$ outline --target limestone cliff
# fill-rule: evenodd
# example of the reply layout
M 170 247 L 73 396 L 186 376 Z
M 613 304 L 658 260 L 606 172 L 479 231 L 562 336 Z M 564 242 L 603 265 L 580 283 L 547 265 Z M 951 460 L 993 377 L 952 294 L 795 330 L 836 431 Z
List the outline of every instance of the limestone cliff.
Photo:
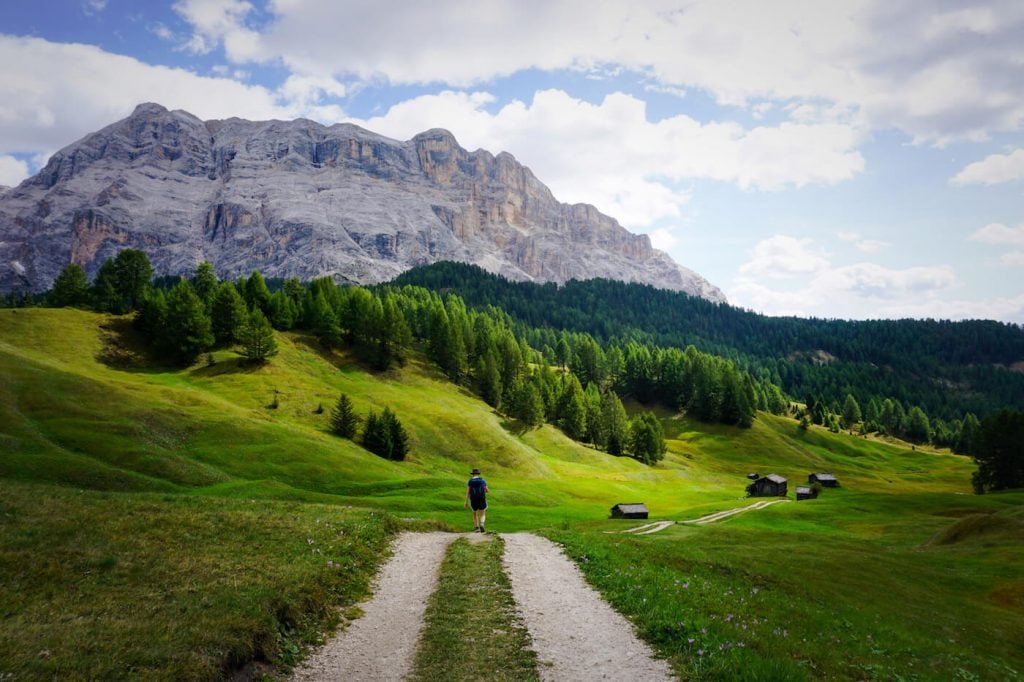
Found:
M 384 281 L 413 266 L 444 260 L 470 262 L 514 279 L 560 282 L 598 277 L 642 282 L 723 302 L 723 295 L 716 287 L 651 246 L 647 235 L 634 235 L 590 205 L 559 203 L 544 184 L 510 154 L 463 150 L 448 131 L 433 129 L 402 143 L 346 123 L 325 127 L 309 120 L 252 122 L 238 119 L 205 122 L 187 113 L 143 103 L 129 116 L 57 152 L 36 176 L 0 194 L 0 291 L 22 288 L 45 290 L 68 261 L 80 263 L 91 276 L 105 259 L 130 246 L 147 252 L 158 274 L 189 274 L 204 258 L 214 263 L 220 277 L 235 277 L 258 268 L 267 276 L 310 278 L 327 275 L 342 281 L 369 283 Z

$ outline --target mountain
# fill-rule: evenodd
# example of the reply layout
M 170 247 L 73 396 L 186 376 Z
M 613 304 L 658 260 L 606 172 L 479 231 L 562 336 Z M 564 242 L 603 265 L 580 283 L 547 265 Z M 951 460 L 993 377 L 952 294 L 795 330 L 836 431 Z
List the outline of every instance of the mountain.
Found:
M 128 246 L 146 251 L 158 275 L 190 273 L 204 259 L 212 261 L 221 276 L 234 277 L 259 268 L 268 277 L 329 277 L 364 284 L 386 281 L 413 266 L 448 260 L 472 263 L 515 280 L 554 282 L 598 277 L 641 282 L 722 302 L 720 289 L 652 247 L 646 235 L 634 235 L 590 205 L 559 203 L 547 187 L 508 153 L 467 152 L 448 131 L 432 129 L 401 143 L 350 124 L 324 126 L 308 120 L 251 122 L 237 118 L 205 122 L 184 111 L 169 111 L 158 104 L 142 104 L 129 116 L 57 152 L 37 175 L 0 195 L 0 292 L 20 288 L 44 291 L 68 262 L 80 263 L 91 276 L 106 259 Z

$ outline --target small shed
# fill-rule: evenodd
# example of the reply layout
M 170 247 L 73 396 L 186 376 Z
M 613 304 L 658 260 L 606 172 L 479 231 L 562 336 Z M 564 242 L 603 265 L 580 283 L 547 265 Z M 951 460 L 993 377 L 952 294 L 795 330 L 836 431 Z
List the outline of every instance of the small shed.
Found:
M 787 479 L 777 474 L 770 474 L 756 480 L 747 487 L 748 493 L 752 496 L 766 496 L 770 497 L 781 496 L 786 496 L 788 492 L 787 485 Z
M 619 503 L 611 508 L 611 518 L 638 519 L 648 519 L 649 511 L 645 504 L 641 503 Z
M 808 482 L 811 484 L 818 483 L 824 487 L 839 487 L 839 483 L 836 477 L 830 473 L 813 473 L 808 476 Z
M 818 496 L 816 491 L 810 487 L 798 486 L 796 489 L 796 497 L 797 501 L 809 499 L 814 499 Z

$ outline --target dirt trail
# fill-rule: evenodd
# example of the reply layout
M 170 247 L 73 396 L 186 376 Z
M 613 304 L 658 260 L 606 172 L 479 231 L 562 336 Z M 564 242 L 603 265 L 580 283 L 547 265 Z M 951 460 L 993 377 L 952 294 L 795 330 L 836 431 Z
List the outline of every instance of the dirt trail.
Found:
M 607 533 L 626 533 L 640 535 L 658 532 L 676 523 L 677 522 L 669 520 L 667 521 L 659 521 L 620 531 L 604 531 Z
M 361 605 L 364 614 L 312 656 L 295 674 L 293 679 L 298 681 L 327 680 L 361 681 L 366 680 L 399 681 L 409 672 L 422 624 L 426 603 L 436 587 L 439 566 L 449 545 L 458 535 L 447 533 L 403 533 L 396 541 L 393 557 L 382 568 L 373 598 Z
M 539 672 L 543 680 L 574 681 L 609 679 L 641 682 L 673 679 L 666 661 L 654 659 L 649 647 L 637 638 L 630 623 L 607 604 L 584 580 L 576 566 L 549 540 L 527 533 L 515 533 L 502 536 L 506 544 L 505 563 L 516 601 L 531 635 L 540 663 Z
M 740 513 L 752 510 L 762 509 L 770 505 L 790 501 L 786 499 L 773 499 L 760 501 L 750 505 L 729 510 L 722 511 L 692 520 L 681 522 L 690 524 L 703 525 L 721 520 Z

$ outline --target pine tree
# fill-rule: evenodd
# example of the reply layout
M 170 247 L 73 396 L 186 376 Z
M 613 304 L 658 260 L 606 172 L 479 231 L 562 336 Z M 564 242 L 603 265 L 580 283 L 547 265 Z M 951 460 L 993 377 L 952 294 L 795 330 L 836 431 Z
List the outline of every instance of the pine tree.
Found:
M 248 318 L 248 312 L 245 303 L 234 284 L 230 281 L 225 281 L 219 285 L 213 299 L 211 307 L 211 324 L 216 344 L 223 346 L 233 344 L 239 340 L 242 327 Z
M 535 428 L 544 423 L 544 403 L 536 386 L 532 380 L 519 382 L 515 391 L 513 416 L 529 428 Z
M 404 460 L 409 450 L 409 438 L 407 433 L 395 414 L 387 407 L 385 407 L 381 417 L 382 428 L 387 432 L 390 444 L 390 448 L 386 457 L 391 460 L 400 461 Z
M 257 307 L 265 314 L 269 313 L 271 294 L 262 275 L 259 270 L 254 270 L 246 282 L 244 290 L 244 297 L 249 307 Z
M 183 279 L 172 289 L 167 298 L 167 327 L 165 335 L 167 351 L 173 361 L 183 365 L 190 365 L 199 355 L 213 346 L 214 338 L 211 329 L 211 322 L 202 302 L 196 295 L 189 282 Z
M 126 313 L 126 307 L 117 289 L 116 277 L 113 259 L 107 259 L 100 267 L 95 278 L 90 292 L 94 307 L 97 311 L 118 314 Z
M 261 310 L 254 308 L 249 314 L 246 322 L 242 327 L 239 340 L 242 346 L 241 354 L 250 361 L 256 363 L 264 363 L 268 358 L 277 354 L 278 350 L 272 327 Z
M 859 405 L 855 398 L 852 394 L 847 394 L 844 403 L 842 415 L 842 424 L 844 429 L 853 429 L 856 424 L 861 421 L 861 410 Z
M 960 430 L 953 447 L 954 452 L 961 454 L 974 454 L 977 443 L 977 437 L 980 427 L 980 423 L 976 416 L 972 413 L 967 413 L 961 423 Z
M 366 418 L 364 428 L 362 443 L 365 448 L 371 452 L 385 458 L 390 458 L 392 450 L 391 434 L 387 425 L 385 425 L 381 417 L 376 412 L 371 411 Z
M 124 249 L 115 258 L 113 264 L 115 287 L 120 297 L 127 305 L 130 310 L 135 309 L 143 298 L 153 276 L 153 269 L 145 253 L 135 249 Z
M 333 433 L 344 438 L 354 439 L 360 419 L 356 414 L 351 401 L 345 393 L 340 393 L 337 403 L 331 413 L 330 422 L 330 428 Z
M 607 441 L 607 432 L 602 414 L 601 396 L 595 384 L 590 382 L 584 392 L 584 400 L 586 411 L 586 430 L 585 439 L 599 448 L 605 448 Z
M 662 428 L 654 413 L 646 412 L 633 419 L 630 430 L 632 456 L 636 459 L 649 465 L 654 464 L 662 459 L 666 449 Z
M 601 409 L 601 417 L 607 436 L 607 450 L 611 455 L 619 456 L 623 454 L 629 435 L 629 423 L 627 415 L 621 401 L 614 391 L 609 390 L 602 396 Z
M 496 360 L 495 360 L 492 352 L 488 352 L 478 357 L 474 371 L 474 378 L 475 390 L 486 403 L 492 407 L 498 407 L 502 393 L 502 386 Z
M 273 327 L 278 330 L 285 331 L 292 329 L 295 323 L 296 314 L 295 305 L 284 291 L 276 291 L 271 297 L 269 306 L 270 310 L 268 317 Z
M 929 419 L 922 409 L 917 406 L 913 406 L 907 416 L 906 435 L 909 440 L 919 443 L 925 443 L 931 441 L 932 432 Z
M 87 305 L 89 301 L 89 281 L 83 268 L 75 263 L 69 263 L 61 272 L 55 280 L 51 289 L 46 298 L 47 304 L 53 307 L 63 307 L 70 306 L 75 307 Z
M 213 264 L 205 260 L 197 266 L 192 282 L 193 287 L 198 297 L 202 300 L 208 311 L 211 310 L 214 297 L 218 289 L 218 281 Z

